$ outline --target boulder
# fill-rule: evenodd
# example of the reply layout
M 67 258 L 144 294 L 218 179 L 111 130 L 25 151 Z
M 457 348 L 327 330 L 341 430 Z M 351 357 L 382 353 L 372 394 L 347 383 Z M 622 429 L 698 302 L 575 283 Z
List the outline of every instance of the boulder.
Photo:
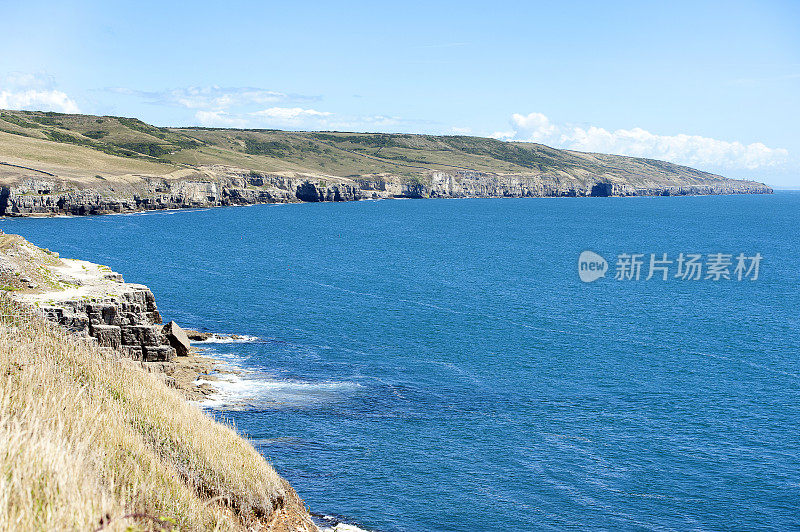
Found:
M 190 347 L 190 342 L 186 333 L 178 324 L 172 321 L 163 326 L 162 332 L 166 337 L 170 345 L 175 349 L 177 356 L 188 356 Z
M 205 341 L 215 336 L 213 333 L 205 332 L 201 332 L 193 330 L 185 330 L 186 333 L 190 341 Z

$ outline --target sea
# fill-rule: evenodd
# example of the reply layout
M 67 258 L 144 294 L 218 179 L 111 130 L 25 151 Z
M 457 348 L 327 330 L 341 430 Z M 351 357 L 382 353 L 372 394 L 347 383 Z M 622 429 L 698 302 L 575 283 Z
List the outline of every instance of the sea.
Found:
M 800 527 L 800 192 L 777 192 L 773 195 L 607 198 L 446 199 L 283 204 L 106 216 L 0 220 L 0 228 L 69 257 L 106 264 L 130 281 L 150 286 L 165 320 L 222 336 L 197 346 L 242 372 L 217 382 L 219 392 L 202 407 L 240 430 L 292 485 L 327 529 L 385 531 L 623 530 L 792 530 Z

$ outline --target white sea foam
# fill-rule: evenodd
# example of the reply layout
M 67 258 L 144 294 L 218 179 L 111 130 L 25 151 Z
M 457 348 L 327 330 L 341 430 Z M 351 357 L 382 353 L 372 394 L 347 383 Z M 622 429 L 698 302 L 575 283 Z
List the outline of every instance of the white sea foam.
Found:
M 192 341 L 191 344 L 212 344 L 216 343 L 220 344 L 229 343 L 255 343 L 263 341 L 261 338 L 255 336 L 241 335 L 234 335 L 214 334 L 214 335 L 205 340 L 199 341 Z
M 233 364 L 228 366 L 238 370 L 239 374 L 226 374 L 213 381 L 200 377 L 197 382 L 210 384 L 218 391 L 203 402 L 203 406 L 219 409 L 302 407 L 339 401 L 363 387 L 358 383 L 343 381 L 320 381 L 316 382 L 291 379 L 281 379 L 258 375 L 252 372 L 242 371 Z
M 370 532 L 366 530 L 356 526 L 343 523 L 340 523 L 332 527 L 326 527 L 324 526 L 320 527 L 321 532 Z
M 313 516 L 315 521 L 321 532 L 369 532 L 368 530 L 360 528 L 354 525 L 341 522 L 336 518 L 328 515 L 322 516 Z

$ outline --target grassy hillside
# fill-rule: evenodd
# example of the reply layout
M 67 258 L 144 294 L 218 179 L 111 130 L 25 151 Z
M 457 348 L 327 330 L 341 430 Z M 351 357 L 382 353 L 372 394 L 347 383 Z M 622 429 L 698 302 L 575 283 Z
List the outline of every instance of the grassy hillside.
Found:
M 0 530 L 315 530 L 297 495 L 251 445 L 226 426 L 215 422 L 150 374 L 126 365 L 20 307 L 5 295 L 0 295 L 0 498 Z
M 0 160 L 77 179 L 112 178 L 126 174 L 147 174 L 164 175 L 177 170 L 212 164 L 222 164 L 263 172 L 292 172 L 354 178 L 378 175 L 391 175 L 410 180 L 420 179 L 434 171 L 470 170 L 498 174 L 536 175 L 556 179 L 566 176 L 600 176 L 679 180 L 689 183 L 699 180 L 720 180 L 719 176 L 660 161 L 566 151 L 531 143 L 512 143 L 477 137 L 404 134 L 321 132 L 291 132 L 271 130 L 245 130 L 194 128 L 160 128 L 130 118 L 63 114 L 48 112 L 0 111 Z M 15 171 L 10 167 L 0 165 L 0 179 L 12 179 Z

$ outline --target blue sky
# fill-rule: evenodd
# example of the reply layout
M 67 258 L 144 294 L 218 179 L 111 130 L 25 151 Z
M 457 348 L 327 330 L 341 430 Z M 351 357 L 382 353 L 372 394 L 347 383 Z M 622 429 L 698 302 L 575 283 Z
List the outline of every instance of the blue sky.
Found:
M 468 134 L 514 140 L 532 140 L 559 147 L 661 158 L 734 177 L 753 178 L 777 186 L 800 186 L 800 2 L 414 2 L 161 2 L 1 2 L 0 107 L 135 116 L 153 124 Z

